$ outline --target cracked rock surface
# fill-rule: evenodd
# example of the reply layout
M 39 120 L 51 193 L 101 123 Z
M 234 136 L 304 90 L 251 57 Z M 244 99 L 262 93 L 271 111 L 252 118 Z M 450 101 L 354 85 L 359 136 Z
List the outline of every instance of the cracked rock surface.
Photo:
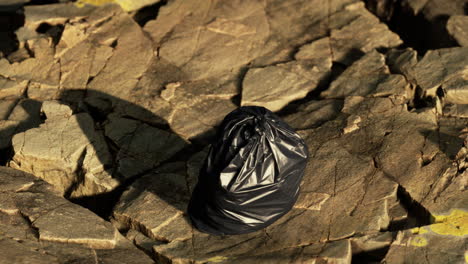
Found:
M 144 1 L 74 1 L 60 0 L 36 4 L 32 1 L 13 1 L 3 13 L 21 22 L 17 28 L 6 28 L 16 46 L 7 48 L 0 44 L 0 253 L 0 263 L 427 263 L 463 263 L 466 259 L 468 211 L 468 89 L 466 33 L 466 16 L 460 8 L 462 1 L 427 0 L 383 1 L 335 0 L 289 1 L 198 1 L 194 0 Z M 217 127 L 226 114 L 243 105 L 264 106 L 275 112 L 300 134 L 308 146 L 310 153 L 298 200 L 290 212 L 265 229 L 249 234 L 230 236 L 212 236 L 198 231 L 189 223 L 186 208 Z M 430 31 L 445 30 L 453 39 L 442 39 L 430 50 L 410 45 L 405 34 L 381 16 L 398 10 L 406 7 L 416 19 L 425 19 Z M 380 19 L 370 11 L 371 1 L 377 8 Z
M 137 249 L 127 240 L 108 222 L 99 217 L 92 212 L 82 207 L 72 203 L 61 197 L 60 192 L 51 185 L 30 174 L 7 167 L 0 167 L 1 182 L 0 193 L 0 242 L 2 250 L 1 261 L 7 263 L 64 263 L 69 261 L 86 263 L 152 263 L 151 259 Z M 134 257 L 139 260 L 134 262 Z

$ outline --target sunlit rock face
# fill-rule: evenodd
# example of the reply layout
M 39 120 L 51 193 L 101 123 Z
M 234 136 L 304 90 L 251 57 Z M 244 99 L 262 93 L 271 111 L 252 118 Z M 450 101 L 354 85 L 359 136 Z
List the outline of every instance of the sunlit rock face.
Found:
M 1 3 L 0 43 L 0 253 L 0 263 L 230 263 L 416 263 L 428 260 L 432 263 L 464 263 L 466 256 L 467 189 L 468 55 L 466 36 L 466 15 L 458 9 L 462 1 L 365 1 L 351 0 L 273 1 L 206 1 L 184 0 L 154 1 L 45 1 L 41 6 L 31 1 L 8 1 L 8 7 Z M 191 225 L 186 209 L 219 123 L 230 112 L 244 104 L 267 107 L 278 115 L 302 136 L 310 153 L 298 200 L 290 212 L 265 229 L 249 234 L 230 236 L 213 236 L 200 232 Z M 449 38 L 419 46 L 409 37 L 438 29 Z M 400 27 L 396 16 L 404 14 L 423 20 L 420 33 Z M 439 29 L 439 19 L 447 19 Z

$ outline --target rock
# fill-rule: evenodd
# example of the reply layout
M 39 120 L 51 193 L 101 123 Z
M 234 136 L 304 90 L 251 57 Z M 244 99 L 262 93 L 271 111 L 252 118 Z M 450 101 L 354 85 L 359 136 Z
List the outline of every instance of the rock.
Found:
M 328 37 L 326 37 L 315 41 L 309 44 L 303 45 L 299 50 L 293 57 L 297 60 L 306 60 L 311 62 L 312 64 L 317 66 L 322 71 L 327 71 L 331 69 L 332 65 L 332 60 L 331 39 Z
M 382 253 L 385 254 L 387 249 L 393 241 L 393 236 L 392 232 L 378 232 L 380 233 L 371 234 L 358 237 L 350 239 L 352 248 L 353 257 L 353 261 L 362 262 L 380 261 L 382 258 Z
M 44 124 L 40 126 L 15 135 L 13 139 L 13 146 L 15 154 L 11 165 L 24 171 L 33 173 L 57 187 L 63 194 L 75 197 L 100 193 L 110 191 L 118 185 L 118 180 L 112 177 L 105 169 L 112 161 L 102 134 L 95 130 L 92 118 L 87 113 L 81 113 L 74 115 L 69 107 L 53 101 L 48 101 L 43 103 L 42 109 L 47 118 Z M 58 131 L 52 134 L 51 131 Z
M 401 74 L 405 76 L 411 84 L 416 84 L 415 75 L 415 67 L 418 62 L 417 52 L 411 48 L 407 48 L 402 50 L 396 49 L 389 50 L 386 54 L 386 63 L 391 73 Z
M 41 117 L 41 113 L 40 108 L 41 110 L 42 103 L 37 101 L 28 99 L 25 99 L 18 102 L 8 117 L 8 121 L 9 120 L 20 122 L 16 130 L 16 133 L 22 132 L 27 130 L 31 128 L 37 127 L 43 122 Z
M 260 260 L 266 263 L 283 263 L 292 260 L 305 263 L 309 262 L 313 263 L 317 261 L 325 263 L 350 263 L 352 256 L 350 242 L 347 240 L 340 241 L 320 244 L 306 245 L 299 248 L 292 248 L 275 251 L 264 254 L 249 254 L 238 256 L 217 256 L 211 253 L 212 257 L 200 258 L 196 259 L 200 262 L 231 263 L 235 262 L 240 263 L 256 263 Z M 187 261 L 187 258 L 183 256 L 178 256 L 171 259 L 182 262 Z M 189 252 L 186 256 L 190 256 Z
M 465 214 L 465 219 L 458 219 L 457 224 L 465 225 L 459 227 L 465 229 L 465 233 L 452 233 L 439 233 L 439 224 L 434 224 L 427 227 L 423 227 L 405 231 L 400 231 L 396 239 L 392 244 L 384 260 L 388 263 L 406 263 L 410 261 L 414 263 L 423 263 L 429 258 L 431 262 L 438 263 L 464 263 L 466 256 L 466 238 L 463 238 L 464 234 L 466 236 L 466 211 Z M 452 252 L 449 254 L 446 252 Z
M 467 190 L 468 184 L 468 174 L 465 170 L 468 166 L 468 154 L 466 137 L 463 133 L 466 129 L 467 122 L 462 123 L 459 128 L 453 129 L 453 125 L 449 126 L 450 130 L 445 126 L 447 121 L 441 123 L 441 133 L 445 142 L 453 141 L 452 145 L 459 146 L 452 150 L 447 146 L 443 146 L 448 154 L 452 156 L 454 161 L 442 172 L 436 182 L 431 187 L 430 191 L 427 195 L 427 198 L 421 201 L 421 205 L 431 214 L 431 224 L 430 228 L 435 232 L 445 235 L 460 235 L 467 234 L 466 220 L 468 217 L 466 206 L 468 203 L 468 197 L 463 193 Z M 451 135 L 452 129 L 455 135 Z M 455 119 L 455 122 L 461 122 Z
M 13 98 L 9 99 L 1 99 L 0 102 L 0 120 L 4 120 L 8 119 L 8 117 L 13 109 L 16 105 L 18 101 L 18 99 L 16 98 Z
M 403 75 L 391 74 L 385 62 L 385 57 L 381 54 L 374 50 L 374 51 L 368 53 L 359 60 L 355 62 L 349 67 L 334 81 L 333 81 L 328 89 L 321 93 L 322 96 L 328 98 L 343 98 L 349 96 L 371 96 L 376 97 L 396 95 L 406 98 L 408 97 L 409 87 L 408 83 Z
M 443 115 L 447 116 L 464 118 L 468 118 L 468 105 L 464 104 L 445 104 L 443 110 Z
M 201 4 L 196 1 L 174 1 L 161 8 L 157 19 L 146 24 L 144 29 L 148 32 L 156 45 L 160 47 L 158 55 L 163 59 L 180 68 L 188 78 L 196 80 L 223 75 L 227 72 L 236 72 L 254 58 L 260 55 L 264 47 L 263 45 L 270 31 L 265 13 L 265 7 L 260 3 L 248 1 L 239 1 L 235 5 L 225 6 L 219 6 L 208 3 Z M 216 64 L 209 63 L 217 60 Z
M 463 75 L 462 76 L 458 76 L 443 83 L 442 88 L 445 94 L 445 101 L 449 103 L 462 104 L 468 104 L 468 95 L 467 91 L 468 85 L 468 74 L 466 73 L 462 73 Z
M 369 52 L 376 48 L 385 47 L 387 48 L 399 46 L 402 42 L 396 33 L 391 32 L 385 24 L 379 22 L 378 18 L 365 11 L 364 2 L 359 2 L 348 6 L 344 10 L 361 14 L 342 28 L 331 31 L 330 40 L 330 44 L 332 55 L 332 60 L 348 64 L 352 62 L 361 55 L 355 51 L 365 53 Z
M 11 140 L 16 131 L 16 129 L 20 122 L 16 121 L 6 120 L 0 120 L 0 149 L 3 149 L 8 147 L 11 146 Z
M 193 101 L 194 105 L 184 105 L 180 107 L 176 107 L 170 120 L 171 128 L 178 134 L 185 138 L 190 139 L 205 138 L 214 132 L 214 127 L 218 125 L 227 114 L 236 109 L 236 105 L 229 99 L 206 96 Z
M 342 62 L 344 54 L 353 49 L 361 49 L 367 51 L 380 46 L 390 47 L 399 45 L 401 41 L 365 9 L 364 5 L 359 3 L 349 4 L 357 1 L 334 1 L 329 6 L 320 4 L 319 1 L 312 1 L 305 6 L 299 3 L 292 3 L 281 8 L 275 7 L 276 3 L 270 3 L 265 6 L 255 3 L 241 1 L 235 5 L 230 6 L 228 14 L 224 7 L 205 5 L 201 6 L 193 1 L 180 4 L 173 2 L 161 8 L 157 19 L 146 24 L 145 29 L 160 49 L 159 55 L 166 60 L 182 69 L 188 78 L 206 78 L 219 75 L 224 75 L 228 72 L 235 73 L 256 57 L 256 64 L 262 66 L 285 61 L 292 50 L 289 46 L 300 45 L 312 39 L 318 39 L 326 36 L 326 28 L 330 29 L 336 38 L 329 42 L 338 56 L 334 59 Z M 375 29 L 371 31 L 363 31 L 359 28 L 364 25 L 375 24 Z M 353 42 L 356 37 L 349 39 L 350 32 L 362 32 L 362 35 Z M 315 17 L 309 23 L 295 23 L 305 17 Z M 375 32 L 380 38 L 374 38 L 372 33 L 367 34 L 363 32 Z M 216 65 L 208 64 L 210 60 L 218 61 Z M 198 27 L 197 31 L 187 30 L 193 26 Z M 293 7 L 297 5 L 302 5 L 301 10 Z M 339 29 L 350 23 L 351 27 Z M 377 40 L 369 43 L 368 39 Z M 356 24 L 350 22 L 357 19 Z M 192 10 L 187 12 L 182 10 Z
M 157 175 L 149 175 L 136 182 L 124 195 L 114 211 L 114 217 L 121 223 L 127 223 L 128 227 L 142 231 L 147 237 L 167 243 L 153 246 L 157 257 L 162 260 L 181 261 L 208 261 L 214 259 L 227 262 L 234 259 L 243 259 L 248 260 L 254 256 L 265 258 L 274 258 L 275 254 L 286 256 L 302 245 L 314 243 L 319 243 L 352 237 L 356 234 L 371 234 L 388 228 L 391 221 L 406 216 L 397 210 L 398 203 L 397 191 L 401 183 L 419 202 L 430 187 L 415 184 L 423 177 L 430 181 L 436 181 L 440 171 L 444 170 L 448 160 L 438 149 L 437 145 L 428 140 L 424 144 L 425 136 L 419 131 L 430 130 L 436 131 L 435 112 L 412 113 L 407 111 L 404 102 L 389 98 L 377 98 L 347 97 L 342 112 L 334 120 L 327 122 L 316 128 L 301 131 L 314 158 L 309 162 L 301 188 L 301 195 L 293 210 L 278 221 L 264 230 L 249 234 L 223 238 L 214 237 L 194 231 L 184 218 L 185 198 L 181 197 L 173 201 L 171 197 L 177 194 L 187 193 L 185 166 L 181 165 L 178 173 L 172 176 L 173 180 L 180 179 L 179 187 L 171 187 L 173 183 L 157 183 L 167 181 L 165 174 L 161 172 Z M 355 130 L 344 134 L 340 132 L 346 125 L 345 121 L 350 114 L 361 120 Z M 437 155 L 433 162 L 421 167 L 421 152 L 424 158 L 432 158 Z M 403 155 L 398 150 L 397 144 L 406 144 L 407 154 Z M 396 171 L 396 163 L 407 168 L 404 172 Z M 382 246 L 390 244 L 389 239 L 375 244 Z M 177 168 L 176 164 L 168 164 L 166 168 L 172 170 Z M 363 137 L 368 145 L 358 144 Z M 368 251 L 363 244 L 357 243 L 363 247 L 362 251 Z M 181 188 L 172 194 L 169 190 L 173 190 Z M 167 190 L 157 186 L 168 186 Z M 145 189 L 141 186 L 153 186 Z
M 463 1 L 422 0 L 388 1 L 365 1 L 370 10 L 373 3 L 395 4 L 390 9 L 374 8 L 384 20 L 414 13 L 424 26 L 424 46 L 414 46 L 424 57 L 411 48 L 396 49 L 403 41 L 368 10 L 362 1 L 352 0 L 273 1 L 263 2 L 240 0 L 227 3 L 187 0 L 130 2 L 125 0 L 83 1 L 38 5 L 32 2 L 24 7 L 24 26 L 8 31 L 18 37 L 17 50 L 6 50 L 0 56 L 0 162 L 35 175 L 0 166 L 0 247 L 1 263 L 153 263 L 149 256 L 161 263 L 287 263 L 291 262 L 342 263 L 394 262 L 411 263 L 425 260 L 443 263 L 462 262 L 465 254 L 466 190 L 468 185 L 467 108 L 466 47 L 455 47 L 446 30 L 463 45 Z M 224 116 L 240 105 L 264 105 L 275 111 L 304 138 L 311 155 L 296 203 L 290 212 L 265 229 L 250 234 L 217 237 L 202 233 L 193 228 L 185 212 L 188 201 L 209 148 L 207 144 Z M 64 197 L 85 205 L 104 217 L 111 211 L 110 223 Z M 157 13 L 139 20 L 148 10 Z M 412 41 L 404 37 L 406 47 Z
M 54 49 L 52 41 L 50 38 L 42 38 L 28 41 L 28 46 L 31 47 L 35 56 L 24 60 L 18 63 L 14 63 L 10 64 L 6 59 L 0 59 L 0 72 L 2 72 L 2 76 L 13 79 L 20 80 L 26 80 L 43 84 L 52 87 L 58 87 L 60 75 L 60 69 L 59 65 L 54 58 Z
M 119 164 L 118 170 L 124 177 L 129 178 L 137 175 L 155 167 L 175 154 L 187 145 L 181 138 L 174 134 L 148 125 L 144 123 L 134 120 L 110 116 L 109 122 L 105 127 L 105 135 L 109 138 L 120 148 L 116 158 Z
M 182 263 L 194 260 L 200 262 L 208 262 L 231 263 L 235 262 L 250 263 L 258 262 L 260 260 L 270 263 L 283 263 L 290 260 L 305 261 L 324 261 L 332 263 L 348 263 L 351 259 L 351 247 L 349 239 L 336 242 L 325 243 L 321 243 L 299 247 L 289 248 L 262 253 L 256 252 L 249 247 L 260 245 L 261 241 L 253 241 L 244 235 L 241 237 L 237 236 L 237 241 L 231 236 L 226 237 L 222 240 L 218 237 L 199 237 L 199 242 L 193 246 L 186 243 L 190 241 L 178 241 L 174 243 L 166 245 L 154 247 L 155 251 L 160 253 L 159 260 L 164 261 L 168 259 Z M 225 255 L 220 255 L 221 249 L 220 245 L 221 240 L 224 245 L 229 245 L 233 250 L 226 250 Z M 203 244 L 207 246 L 207 248 L 198 247 L 198 243 Z M 246 254 L 236 255 L 240 251 L 244 251 Z M 268 243 L 268 239 L 262 241 Z
M 32 175 L 6 167 L 0 167 L 1 181 L 7 185 L 3 184 L 0 202 L 1 213 L 7 213 L 2 217 L 18 218 L 18 228 L 27 230 L 31 234 L 20 232 L 19 236 L 12 232 L 5 234 L 11 238 L 22 239 L 31 239 L 36 238 L 42 241 L 57 241 L 87 245 L 91 247 L 104 248 L 114 248 L 117 243 L 117 230 L 113 228 L 111 224 L 98 217 L 90 211 L 84 208 L 69 202 L 58 194 L 54 187 L 38 179 Z
M 310 101 L 300 105 L 294 113 L 287 114 L 286 116 L 282 117 L 284 121 L 292 127 L 297 130 L 301 130 L 308 129 L 320 126 L 325 122 L 333 119 L 338 116 L 340 112 L 343 105 L 343 100 L 325 99 L 326 100 Z
M 325 76 L 326 72 L 320 70 L 317 66 L 305 63 L 297 62 L 289 62 L 291 63 L 281 64 L 264 68 L 250 69 L 247 73 L 243 81 L 242 98 L 242 105 L 256 105 L 265 107 L 272 111 L 278 111 L 292 101 L 303 98 L 310 92 L 317 88 L 319 81 Z
M 140 232 L 134 229 L 129 229 L 126 235 L 126 238 L 133 242 L 133 243 L 148 254 L 152 254 L 153 250 L 153 246 L 164 244 L 164 242 L 156 240 L 154 240 L 146 236 Z
M 22 94 L 26 88 L 28 83 L 28 81 L 23 81 L 19 82 L 15 81 L 5 78 L 0 78 L 0 97 L 1 99 L 11 97 L 15 97 Z
M 427 1 L 422 10 L 425 18 L 433 21 L 438 19 L 436 18 L 444 14 L 447 18 L 453 15 L 464 15 L 464 7 L 467 1 L 461 0 L 454 0 L 449 2 L 441 0 L 430 0 L 432 1 Z
M 286 6 L 281 10 L 272 3 L 265 7 L 256 3 L 245 3 L 230 6 L 231 15 L 227 16 L 225 8 L 213 6 L 208 13 L 211 18 L 205 17 L 205 11 L 209 9 L 208 5 L 201 7 L 198 2 L 187 2 L 182 5 L 170 3 L 162 7 L 156 20 L 148 22 L 145 27 L 158 51 L 154 52 L 151 44 L 138 25 L 124 12 L 114 5 L 106 5 L 91 11 L 87 9 L 79 10 L 64 4 L 28 8 L 27 13 L 30 17 L 23 28 L 35 29 L 36 23 L 48 23 L 52 25 L 64 25 L 58 40 L 56 35 L 38 36 L 28 40 L 27 33 L 20 43 L 25 50 L 47 50 L 46 41 L 51 47 L 57 42 L 54 55 L 52 50 L 39 60 L 29 57 L 15 64 L 3 64 L 9 77 L 31 80 L 28 91 L 28 97 L 41 100 L 60 99 L 64 89 L 85 89 L 113 97 L 113 108 L 120 112 L 129 110 L 124 106 L 117 106 L 115 101 L 124 101 L 144 107 L 161 119 L 160 123 L 169 123 L 172 129 L 186 139 L 207 137 L 227 113 L 233 110 L 236 106 L 234 97 L 239 95 L 239 73 L 254 59 L 259 66 L 287 59 L 293 51 L 292 45 L 301 46 L 310 39 L 323 38 L 321 42 L 311 45 L 322 51 L 328 44 L 325 27 L 329 13 L 333 14 L 330 27 L 338 30 L 357 18 L 372 19 L 372 15 L 361 5 L 349 5 L 353 0 L 334 1 L 329 8 L 312 2 L 298 13 L 297 9 Z M 319 75 L 314 73 L 312 85 L 307 90 L 312 90 L 323 76 L 328 75 L 331 64 L 331 52 L 319 54 L 315 59 L 297 54 L 298 65 L 309 63 L 317 66 L 320 71 Z M 184 91 L 168 101 L 161 98 L 165 85 L 172 82 L 181 84 L 179 91 Z M 217 88 L 217 96 L 213 97 L 214 88 L 206 96 L 193 99 L 192 92 L 201 86 Z M 131 116 L 144 121 L 156 120 L 133 110 Z M 312 21 L 307 25 L 296 21 L 312 16 L 319 22 Z M 339 47 L 343 52 L 357 48 L 356 44 Z M 211 116 L 205 115 L 206 108 L 216 109 Z M 200 32 L 187 30 L 195 25 L 199 26 Z M 92 100 L 94 92 L 88 92 L 85 100 Z M 77 60 L 73 58 L 85 54 L 86 59 Z M 294 13 L 294 17 L 283 16 L 285 12 Z M 184 10 L 193 10 L 188 20 L 187 15 Z M 294 98 L 300 98 L 304 92 L 300 91 Z M 31 78 L 26 75 L 31 72 L 37 73 Z M 45 62 L 47 57 L 47 68 L 38 62 Z M 48 12 L 37 12 L 45 8 L 49 8 Z M 54 77 L 59 72 L 60 80 Z M 50 75 L 53 79 L 42 77 Z M 285 25 L 291 29 L 285 31 Z
M 0 149 L 6 148 L 11 146 L 11 140 L 13 135 L 31 128 L 39 126 L 42 121 L 40 115 L 40 111 L 41 103 L 30 99 L 19 100 L 15 98 L 16 99 L 12 99 L 0 100 Z
M 113 264 L 111 263 L 124 264 L 138 264 L 142 263 L 149 264 L 154 263 L 154 261 L 146 255 L 139 250 L 135 248 L 123 248 L 119 249 L 108 250 L 104 249 L 99 249 L 95 250 L 96 254 L 95 253 L 98 263 L 106 263 Z
M 372 238 L 371 234 L 387 229 L 393 221 L 408 221 L 405 209 L 400 204 L 397 190 L 403 186 L 416 201 L 422 202 L 423 197 L 431 192 L 431 187 L 418 185 L 423 179 L 428 182 L 437 182 L 440 173 L 446 169 L 449 159 L 439 148 L 435 112 L 429 111 L 418 113 L 407 111 L 403 100 L 387 98 L 346 97 L 343 108 L 336 118 L 315 128 L 301 131 L 314 158 L 309 162 L 301 188 L 301 193 L 294 209 L 278 221 L 264 230 L 244 235 L 220 238 L 203 234 L 192 228 L 184 217 L 185 202 L 187 198 L 177 198 L 175 202 L 171 197 L 187 193 L 187 173 L 183 164 L 167 164 L 162 171 L 180 171 L 171 177 L 179 182 L 179 187 L 171 187 L 175 183 L 167 183 L 166 172 L 144 177 L 126 191 L 114 212 L 114 217 L 126 226 L 140 231 L 155 242 L 165 242 L 153 246 L 157 258 L 162 261 L 219 261 L 229 262 L 235 260 L 250 261 L 255 258 L 288 260 L 299 254 L 297 250 L 304 245 L 320 243 L 341 239 L 348 244 L 352 240 L 356 252 L 364 256 L 375 249 L 388 246 L 392 240 L 390 235 Z M 334 251 L 329 257 L 347 260 L 350 253 L 343 249 L 343 256 Z M 340 133 L 350 123 L 357 124 L 356 128 L 345 133 Z M 307 259 L 319 258 L 317 253 L 300 255 Z M 404 144 L 407 151 L 404 155 L 397 150 L 403 148 L 398 144 Z M 367 238 L 353 238 L 357 234 L 369 234 Z M 367 145 L 358 144 L 363 137 Z M 402 166 L 406 168 L 404 172 L 396 170 Z M 157 186 L 168 186 L 167 190 Z M 202 161 L 202 156 L 194 160 Z M 145 189 L 141 186 L 153 186 Z
M 117 258 L 113 260 L 109 255 L 114 249 L 119 259 L 126 258 L 120 255 L 125 253 L 134 258 L 138 258 L 140 263 L 152 263 L 150 259 L 132 246 L 130 242 L 121 236 L 113 226 L 90 211 L 68 201 L 59 195 L 58 191 L 52 186 L 30 174 L 4 167 L 0 167 L 1 194 L 0 199 L 0 225 L 3 229 L 0 233 L 0 249 L 5 253 L 0 256 L 0 262 L 20 263 L 64 263 L 61 261 L 94 261 L 96 255 L 107 260 L 102 263 L 115 263 Z
M 457 41 L 461 46 L 468 46 L 468 33 L 466 29 L 467 27 L 468 29 L 468 16 L 463 16 L 459 15 L 459 16 L 451 16 L 447 23 L 447 29 L 449 32 Z
M 72 3 L 55 3 L 57 4 L 37 5 L 28 5 L 24 7 L 25 21 L 25 27 L 31 30 L 36 30 L 42 23 L 46 23 L 53 26 L 56 25 L 65 24 L 67 20 L 77 17 L 83 17 L 87 16 L 92 12 L 93 8 L 87 7 L 80 8 Z
M 415 75 L 417 83 L 429 96 L 435 96 L 436 91 L 440 86 L 448 93 L 452 93 L 466 85 L 466 75 L 465 71 L 466 65 L 466 58 L 468 55 L 468 48 L 464 47 L 459 47 L 455 48 L 451 48 L 428 51 L 422 59 L 418 63 L 415 68 Z M 447 101 L 455 103 L 466 102 L 466 99 L 448 95 Z M 454 100 L 455 98 L 456 102 L 450 100 Z
M 414 15 L 417 15 L 427 3 L 430 0 L 404 0 L 403 3 L 408 6 L 412 9 Z
M 7 263 L 7 262 L 14 263 L 38 263 L 43 264 L 56 263 L 60 263 L 57 257 L 41 252 L 39 252 L 26 246 L 22 243 L 18 241 L 4 237 L 0 237 L 0 247 L 4 253 L 2 255 L 0 258 L 1 261 Z
M 110 224 L 105 222 L 96 216 L 90 219 L 90 212 L 86 209 L 69 204 L 60 206 L 59 206 L 59 207 L 38 218 L 34 221 L 34 225 L 39 231 L 39 239 L 49 241 L 65 243 L 73 243 L 90 245 L 95 248 L 111 248 L 115 247 L 116 241 L 117 231 L 112 229 Z M 63 223 L 61 225 L 57 225 L 58 221 Z M 98 222 L 92 223 L 93 220 Z M 98 219 L 103 222 L 97 221 Z
M 425 33 L 418 37 L 419 39 L 417 45 L 421 47 L 422 50 L 444 48 L 457 46 L 457 42 L 450 36 L 451 34 L 447 29 L 447 22 L 451 16 L 460 15 L 466 15 L 464 11 L 466 6 L 466 0 L 454 0 L 450 1 L 438 0 L 404 0 L 402 3 L 401 14 L 402 12 L 401 21 L 405 17 L 415 16 L 418 15 L 420 19 L 421 24 L 414 28 L 414 31 L 417 35 L 418 30 L 424 28 Z M 402 22 L 400 26 L 405 26 Z
M 191 232 L 191 228 L 184 215 L 184 212 L 188 203 L 189 197 L 186 178 L 185 163 L 169 163 L 159 172 L 149 174 L 144 176 L 138 180 L 127 190 L 123 194 L 119 202 L 114 209 L 114 218 L 119 222 L 128 228 L 132 228 L 141 231 L 144 235 L 158 241 L 171 241 L 177 239 L 186 238 L 190 237 Z
M 110 46 L 114 48 L 111 55 L 108 60 L 102 59 L 98 61 L 105 61 L 104 66 L 98 75 L 93 78 L 86 87 L 96 90 L 124 99 L 131 97 L 131 91 L 136 85 L 139 79 L 149 66 L 152 57 L 154 56 L 150 40 L 144 35 L 138 24 L 134 21 L 118 7 L 112 6 L 112 8 L 105 8 L 97 9 L 88 19 L 87 23 L 94 28 L 94 33 L 90 36 L 89 41 L 98 43 Z M 112 23 L 99 24 L 104 20 L 109 19 Z M 110 86 L 108 80 L 113 80 Z M 114 89 L 114 87 L 119 87 L 119 89 Z
M 135 1 L 125 0 L 112 0 L 100 1 L 84 0 L 80 0 L 75 3 L 75 5 L 81 8 L 87 5 L 95 5 L 99 6 L 104 4 L 115 3 L 121 6 L 125 11 L 130 12 L 135 11 L 146 6 L 152 5 L 156 4 L 160 2 L 160 0 L 144 0 L 136 2 Z
M 1 7 L 4 8 L 6 8 L 3 6 L 20 6 L 24 4 L 29 2 L 29 0 L 5 0 L 4 2 L 3 0 Z

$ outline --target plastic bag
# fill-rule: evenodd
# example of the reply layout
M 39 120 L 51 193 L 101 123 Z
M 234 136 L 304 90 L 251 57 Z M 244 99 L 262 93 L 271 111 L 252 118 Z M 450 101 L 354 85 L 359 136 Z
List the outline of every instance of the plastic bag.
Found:
M 285 214 L 292 208 L 298 197 L 300 184 L 308 158 L 308 150 L 306 145 L 297 133 L 277 116 L 266 108 L 249 106 L 239 108 L 227 115 L 220 126 L 215 141 L 212 145 L 206 160 L 200 172 L 198 182 L 193 192 L 188 208 L 188 213 L 193 225 L 200 231 L 217 235 L 227 235 L 248 233 L 259 230 L 271 224 Z

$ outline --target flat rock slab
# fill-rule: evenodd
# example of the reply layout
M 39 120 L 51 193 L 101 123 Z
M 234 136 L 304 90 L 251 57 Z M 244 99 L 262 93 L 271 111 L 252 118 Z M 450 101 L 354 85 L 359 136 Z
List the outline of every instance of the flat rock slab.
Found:
M 326 71 L 322 71 L 314 65 L 309 65 L 299 62 L 291 62 L 289 63 L 276 65 L 263 68 L 250 69 L 247 73 L 243 81 L 242 100 L 242 105 L 256 105 L 265 107 L 273 111 L 277 111 L 281 109 L 289 103 L 297 99 L 303 98 L 310 92 L 317 88 L 319 81 L 326 76 Z
M 145 254 L 138 250 L 115 229 L 112 225 L 85 208 L 72 203 L 60 196 L 58 191 L 51 185 L 30 174 L 20 171 L 5 167 L 0 167 L 0 225 L 1 229 L 0 236 L 0 250 L 3 252 L 0 257 L 0 263 L 62 263 L 68 261 L 94 262 L 95 258 L 102 259 L 101 263 L 153 263 Z M 113 257 L 110 253 L 114 251 L 117 257 Z M 134 258 L 139 259 L 134 262 Z
M 89 195 L 109 191 L 116 187 L 119 183 L 105 169 L 106 164 L 110 164 L 111 158 L 102 134 L 95 130 L 93 120 L 88 114 L 84 113 L 73 115 L 71 109 L 67 106 L 54 101 L 43 102 L 42 110 L 47 118 L 45 123 L 40 126 L 15 135 L 12 140 L 15 155 L 10 165 L 27 172 L 34 173 L 37 177 L 41 177 L 58 188 L 64 194 L 71 196 L 78 196 Z
M 404 97 L 410 97 L 406 94 L 409 92 L 409 85 L 403 75 L 395 74 L 391 74 L 385 60 L 385 56 L 374 50 L 369 52 L 351 65 L 334 81 L 330 85 L 328 89 L 321 93 L 321 96 L 328 98 L 343 98 L 349 96 L 361 96 L 378 97 L 394 95 L 398 95 Z
M 312 101 L 302 104 L 296 109 L 294 113 L 289 113 L 282 116 L 283 120 L 296 130 L 303 130 L 312 128 L 317 127 L 328 121 L 332 120 L 338 116 L 343 106 L 343 100 L 326 99 L 324 100 Z
M 116 157 L 119 163 L 118 170 L 124 177 L 129 178 L 144 172 L 155 167 L 175 154 L 188 144 L 175 134 L 156 128 L 135 120 L 116 117 L 110 117 L 109 122 L 105 127 L 105 135 L 113 141 L 120 149 Z
M 19 214 L 24 216 L 31 228 L 37 231 L 39 240 L 81 244 L 87 245 L 98 248 L 113 248 L 117 243 L 118 233 L 113 226 L 86 209 L 77 205 L 71 203 L 59 196 L 54 187 L 40 180 L 29 174 L 9 168 L 1 167 L 1 180 L 8 183 L 3 189 L 1 194 L 2 198 L 1 211 L 11 215 Z
M 455 48 L 451 48 L 428 51 L 415 67 L 416 82 L 425 90 L 428 95 L 435 95 L 437 89 L 440 87 L 447 92 L 447 100 L 453 103 L 468 103 L 467 99 L 464 93 L 467 84 L 466 73 L 468 51 L 468 47 L 457 47 Z

